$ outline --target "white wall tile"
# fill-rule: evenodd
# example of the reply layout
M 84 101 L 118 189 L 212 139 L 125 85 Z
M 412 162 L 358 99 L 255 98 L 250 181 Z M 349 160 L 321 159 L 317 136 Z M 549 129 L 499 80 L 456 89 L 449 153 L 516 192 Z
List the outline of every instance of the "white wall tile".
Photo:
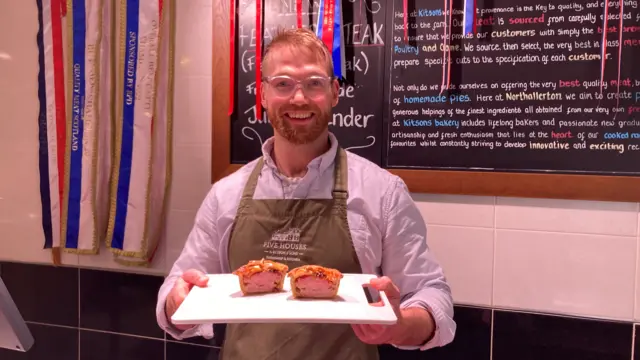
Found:
M 171 193 L 170 208 L 180 210 L 196 210 L 201 204 L 211 187 L 211 154 L 211 145 L 189 145 L 179 144 L 174 147 L 173 179 Z
M 500 307 L 526 309 L 598 317 L 629 320 L 633 318 L 637 238 L 598 235 L 535 232 L 504 230 L 497 230 L 496 237 L 494 291 L 494 305 Z
M 451 287 L 455 303 L 490 306 L 492 302 L 493 245 L 494 229 L 443 226 L 431 225 L 428 229 L 427 241 L 436 258 L 440 263 Z
M 109 251 L 103 241 L 100 249 L 100 253 L 95 255 L 79 255 L 79 265 L 84 268 L 88 268 L 105 269 L 123 271 L 134 273 L 158 275 L 163 275 L 166 267 L 165 258 L 166 260 L 165 251 L 166 245 L 161 243 L 154 258 L 152 263 L 148 267 L 138 266 L 128 266 L 117 263 L 113 258 L 113 254 Z
M 428 194 L 412 193 L 412 197 L 417 203 L 419 209 L 427 224 L 448 225 L 483 227 L 494 228 L 494 197 L 472 196 Z
M 506 198 L 499 197 L 497 201 L 496 214 L 496 228 L 546 231 L 631 236 L 637 236 L 638 208 L 638 203 L 608 202 L 565 200 Z
M 180 254 L 190 232 L 193 227 L 196 213 L 196 210 L 191 211 L 179 210 L 170 210 L 168 218 L 166 244 L 166 272 L 170 271 L 173 264 Z
M 180 77 L 176 77 L 176 89 L 174 97 L 175 108 L 174 117 L 174 144 L 199 144 L 210 145 L 212 134 L 212 80 L 210 76 L 184 76 Z
M 176 38 L 176 76 L 180 76 L 187 73 L 193 76 L 212 76 L 212 11 L 210 1 L 197 1 L 189 0 L 187 1 L 177 1 Z
M 43 249 L 44 241 L 40 215 L 35 215 L 28 218 L 12 221 L 0 219 L 0 261 L 8 261 L 27 262 L 49 264 L 53 264 L 51 250 L 47 249 Z M 61 263 L 65 265 L 78 265 L 78 255 L 62 252 L 61 255 Z

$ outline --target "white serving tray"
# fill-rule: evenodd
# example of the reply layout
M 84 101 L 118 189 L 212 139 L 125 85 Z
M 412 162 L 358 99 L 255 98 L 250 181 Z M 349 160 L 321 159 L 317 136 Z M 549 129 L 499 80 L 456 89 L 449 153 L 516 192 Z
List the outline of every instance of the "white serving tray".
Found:
M 244 297 L 240 289 L 238 277 L 232 274 L 210 274 L 207 287 L 194 286 L 171 319 L 174 324 L 251 323 L 284 323 L 288 322 L 305 323 L 337 323 L 360 324 L 378 324 L 391 325 L 397 323 L 397 318 L 384 291 L 378 292 L 385 306 L 374 306 L 369 303 L 362 286 L 370 281 L 376 275 L 344 274 L 336 299 L 294 299 L 290 290 L 289 277 L 285 278 L 283 291 L 279 293 L 259 294 Z

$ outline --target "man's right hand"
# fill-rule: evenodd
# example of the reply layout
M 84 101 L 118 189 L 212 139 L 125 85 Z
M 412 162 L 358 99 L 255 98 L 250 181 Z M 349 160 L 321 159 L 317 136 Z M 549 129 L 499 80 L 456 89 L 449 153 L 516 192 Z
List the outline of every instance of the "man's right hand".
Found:
M 168 319 L 171 323 L 171 318 L 178 308 L 182 303 L 194 285 L 196 286 L 203 287 L 207 286 L 208 278 L 205 274 L 200 271 L 194 269 L 190 269 L 183 273 L 181 277 L 177 279 L 172 289 L 168 295 L 165 304 L 165 312 Z M 173 326 L 182 331 L 189 329 L 194 326 L 190 325 L 179 325 L 173 324 Z

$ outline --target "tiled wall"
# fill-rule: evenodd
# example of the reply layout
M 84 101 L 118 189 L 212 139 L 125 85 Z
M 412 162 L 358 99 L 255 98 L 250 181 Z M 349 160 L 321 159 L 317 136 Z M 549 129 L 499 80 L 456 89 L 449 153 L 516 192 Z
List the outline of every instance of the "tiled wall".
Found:
M 631 359 L 633 322 L 640 322 L 640 297 L 636 296 L 638 283 L 639 203 L 625 203 L 413 194 L 429 227 L 428 240 L 452 285 L 457 308 L 456 317 L 460 326 L 455 345 L 446 350 L 430 351 L 428 358 L 467 359 L 487 359 L 491 351 L 494 359 Z M 59 269 L 29 265 L 4 264 L 3 277 L 9 281 L 43 350 L 51 358 L 50 346 L 72 351 L 80 341 L 80 352 L 87 351 L 95 359 L 128 359 L 110 355 L 110 351 L 129 349 L 134 354 L 147 346 L 155 352 L 165 348 L 164 337 L 155 326 L 152 313 L 157 287 L 179 253 L 192 224 L 196 209 L 210 186 L 211 135 L 211 0 L 181 0 L 177 2 L 178 17 L 174 157 L 174 177 L 166 241 L 161 247 L 154 266 L 148 269 L 128 268 L 115 264 L 105 250 L 98 256 L 63 255 L 63 262 L 68 268 Z M 35 1 L 0 0 L 0 107 L 0 260 L 30 263 L 50 263 L 50 254 L 42 249 L 37 164 L 37 52 L 35 41 L 37 26 Z M 515 313 L 511 310 L 576 316 L 580 319 Z M 101 285 L 92 293 L 82 295 L 84 281 Z M 151 274 L 146 276 L 94 271 L 89 268 Z M 472 347 L 474 357 L 462 356 L 461 344 Z M 171 356 L 180 343 L 167 342 L 167 357 Z M 208 348 L 194 347 L 205 356 L 213 352 Z M 116 285 L 108 285 L 102 277 L 116 278 Z M 134 315 L 144 316 L 147 320 L 131 321 Z M 57 283 L 52 291 L 41 287 Z M 61 304 L 76 306 L 67 311 Z M 72 293 L 68 300 L 55 300 Z M 132 314 L 127 308 L 142 309 Z
M 220 350 L 221 340 L 196 338 L 178 342 L 158 328 L 155 321 L 155 309 L 157 289 L 163 277 L 110 271 L 5 262 L 0 264 L 0 273 L 35 337 L 37 343 L 27 354 L 0 349 L 0 360 L 36 359 L 41 360 L 165 360 L 216 360 Z M 587 360 L 633 360 L 634 323 L 582 319 L 507 311 L 467 306 L 456 306 L 455 317 L 459 327 L 455 341 L 446 347 L 425 351 L 406 351 L 387 346 L 378 347 L 381 360 L 409 360 L 413 359 L 446 360 Z

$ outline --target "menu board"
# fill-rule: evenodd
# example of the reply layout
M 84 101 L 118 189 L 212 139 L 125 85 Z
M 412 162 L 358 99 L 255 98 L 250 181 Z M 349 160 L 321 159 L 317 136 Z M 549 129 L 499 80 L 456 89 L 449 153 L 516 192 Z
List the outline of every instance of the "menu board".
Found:
M 587 1 L 562 0 L 544 3 L 528 0 L 478 0 L 474 32 L 463 34 L 463 4 L 420 0 L 408 1 L 407 36 L 405 40 L 405 13 L 402 0 L 342 0 L 348 78 L 342 82 L 339 105 L 335 108 L 330 130 L 336 134 L 342 146 L 386 168 L 409 169 L 633 175 L 640 173 L 640 17 L 637 0 L 613 1 Z M 244 163 L 259 157 L 261 143 L 274 132 L 264 114 L 261 120 L 255 120 L 255 1 L 240 1 L 238 9 L 235 111 L 231 118 L 231 162 Z M 264 0 L 264 44 L 268 43 L 278 27 L 296 27 L 296 0 Z M 319 1 L 303 0 L 305 26 L 313 28 L 317 17 Z

